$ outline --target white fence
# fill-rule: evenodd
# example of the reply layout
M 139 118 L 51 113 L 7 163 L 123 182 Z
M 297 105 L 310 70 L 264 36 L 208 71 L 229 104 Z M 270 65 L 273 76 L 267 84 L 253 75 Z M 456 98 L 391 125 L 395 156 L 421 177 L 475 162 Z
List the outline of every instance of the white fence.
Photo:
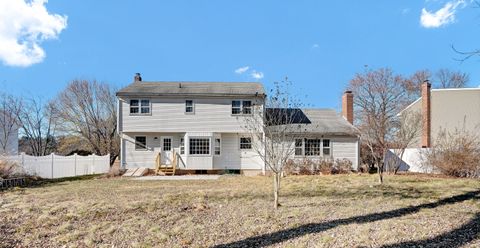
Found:
M 435 170 L 431 166 L 427 165 L 425 157 L 425 152 L 430 148 L 406 148 L 400 162 L 400 151 L 393 149 L 387 150 L 384 158 L 386 170 L 390 170 L 393 166 L 398 164 L 400 167 L 399 171 L 405 171 L 423 173 L 435 173 Z
M 38 176 L 44 178 L 58 178 L 78 176 L 84 175 L 105 173 L 109 171 L 110 167 L 110 155 L 100 156 L 95 155 L 81 156 L 76 154 L 69 156 L 62 156 L 53 154 L 39 157 L 26 155 L 27 154 L 23 153 L 16 156 L 8 156 L 7 159 L 14 161 L 19 165 L 25 174 Z

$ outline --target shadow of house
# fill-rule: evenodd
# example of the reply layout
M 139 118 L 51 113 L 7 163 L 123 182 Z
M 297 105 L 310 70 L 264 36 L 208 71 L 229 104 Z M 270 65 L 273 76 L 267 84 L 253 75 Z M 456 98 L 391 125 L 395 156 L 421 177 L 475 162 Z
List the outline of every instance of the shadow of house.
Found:
M 428 203 L 394 210 L 353 217 L 318 223 L 310 223 L 298 227 L 286 229 L 271 233 L 256 236 L 237 241 L 231 243 L 218 245 L 213 247 L 264 247 L 280 243 L 284 241 L 310 234 L 319 233 L 339 226 L 352 224 L 354 223 L 358 224 L 367 223 L 401 217 L 407 215 L 416 213 L 423 209 L 431 209 L 445 205 L 453 204 L 479 197 L 480 190 L 469 192 L 463 194 L 450 197 L 432 203 Z M 419 246 L 425 242 L 433 242 L 437 241 L 446 243 L 448 238 L 455 238 L 456 235 L 465 235 L 460 231 L 455 231 L 455 230 L 446 235 L 434 238 L 431 240 L 417 241 Z M 470 241 L 476 238 L 478 234 L 478 214 L 473 224 L 470 222 L 466 224 L 466 227 L 470 227 L 474 226 L 473 231 L 465 238 L 458 240 L 465 242 Z M 384 247 L 402 247 L 415 246 L 415 241 L 389 246 Z

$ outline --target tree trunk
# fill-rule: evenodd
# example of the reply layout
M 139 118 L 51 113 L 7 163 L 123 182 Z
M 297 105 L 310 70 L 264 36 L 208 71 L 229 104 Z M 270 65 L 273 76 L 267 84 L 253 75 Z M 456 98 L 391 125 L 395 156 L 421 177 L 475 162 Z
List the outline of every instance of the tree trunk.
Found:
M 275 172 L 274 177 L 274 207 L 276 210 L 280 206 L 279 201 L 279 197 L 280 183 L 281 173 L 279 172 Z
M 377 163 L 377 170 L 379 177 L 379 183 L 382 184 L 383 184 L 383 167 L 380 166 L 380 163 Z

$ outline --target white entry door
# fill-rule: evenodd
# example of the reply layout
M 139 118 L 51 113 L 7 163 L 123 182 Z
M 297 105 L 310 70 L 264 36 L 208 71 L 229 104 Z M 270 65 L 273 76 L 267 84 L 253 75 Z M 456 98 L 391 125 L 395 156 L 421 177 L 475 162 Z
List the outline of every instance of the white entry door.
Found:
M 172 144 L 172 137 L 170 136 L 162 136 L 161 139 L 161 160 L 162 158 L 161 164 L 164 165 L 171 165 L 173 161 L 172 160 L 172 153 L 173 149 Z

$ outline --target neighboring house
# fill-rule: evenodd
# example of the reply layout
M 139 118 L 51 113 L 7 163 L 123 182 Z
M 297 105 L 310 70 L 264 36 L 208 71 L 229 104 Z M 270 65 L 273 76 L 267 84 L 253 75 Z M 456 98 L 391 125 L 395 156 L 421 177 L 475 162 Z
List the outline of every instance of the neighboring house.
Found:
M 10 117 L 0 112 L 0 155 L 18 155 L 18 125 L 11 121 Z
M 401 116 L 409 113 L 420 113 L 422 118 L 421 135 L 405 150 L 400 167 L 400 171 L 423 172 L 434 172 L 433 168 L 424 163 L 424 157 L 423 152 L 427 149 L 434 147 L 439 133 L 442 131 L 453 133 L 457 130 L 463 130 L 480 135 L 480 88 L 460 88 L 438 89 L 431 89 L 431 84 L 427 81 L 422 86 L 421 97 L 408 106 L 398 114 Z M 392 152 L 386 154 L 386 160 L 391 158 L 398 157 Z
M 476 133 L 480 135 L 480 88 L 461 88 L 439 89 L 431 89 L 431 85 L 427 82 L 422 85 L 422 93 L 421 97 L 405 108 L 399 115 L 401 115 L 409 111 L 421 113 L 423 122 L 422 127 L 421 136 L 411 148 L 420 147 L 427 148 L 432 146 L 437 138 L 438 133 L 442 130 L 453 133 L 456 129 L 460 130 L 464 128 L 467 131 Z
M 155 168 L 157 154 L 161 155 L 162 164 L 172 163 L 172 153 L 178 154 L 178 170 L 193 172 L 206 171 L 241 170 L 244 174 L 257 174 L 266 170 L 264 163 L 257 153 L 252 148 L 252 139 L 245 128 L 244 119 L 252 115 L 254 111 L 263 111 L 266 94 L 262 84 L 245 82 L 237 83 L 193 82 L 144 82 L 137 73 L 133 83 L 117 92 L 118 102 L 118 128 L 121 139 L 121 164 L 123 168 L 147 167 Z M 359 136 L 356 128 L 334 110 L 320 109 L 301 109 L 313 124 L 306 124 L 308 132 L 302 142 L 297 142 L 297 157 L 341 159 L 350 159 L 355 170 L 359 164 Z M 353 113 L 348 112 L 346 105 L 353 111 L 353 97 L 348 92 L 349 96 L 344 98 L 344 108 L 353 121 Z

